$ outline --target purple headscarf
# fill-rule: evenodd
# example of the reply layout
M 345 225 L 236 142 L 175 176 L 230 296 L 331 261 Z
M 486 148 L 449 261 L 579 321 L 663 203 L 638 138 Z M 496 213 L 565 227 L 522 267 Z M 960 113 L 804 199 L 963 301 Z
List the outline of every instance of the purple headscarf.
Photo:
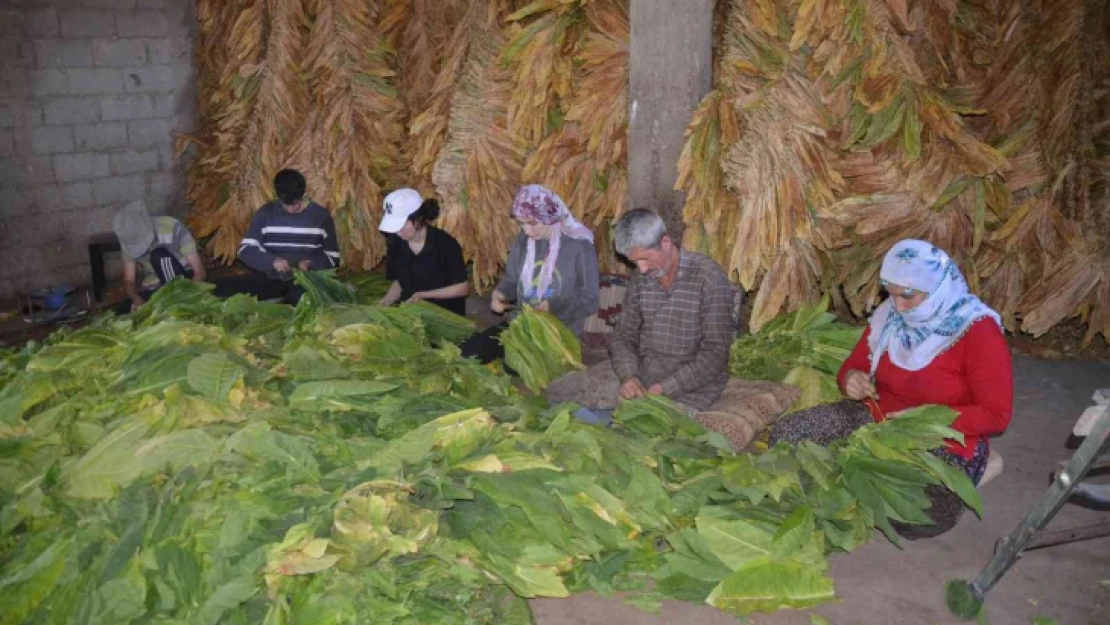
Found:
M 519 221 L 534 221 L 547 225 L 559 224 L 550 231 L 548 256 L 543 262 L 538 281 L 534 279 L 535 263 L 535 241 L 528 237 L 526 255 L 521 271 L 521 278 L 526 296 L 533 293 L 535 299 L 542 298 L 550 285 L 560 247 L 561 236 L 565 235 L 573 239 L 586 240 L 593 244 L 594 237 L 591 231 L 575 219 L 561 198 L 552 191 L 541 185 L 532 184 L 522 187 L 515 197 L 512 209 L 512 216 Z

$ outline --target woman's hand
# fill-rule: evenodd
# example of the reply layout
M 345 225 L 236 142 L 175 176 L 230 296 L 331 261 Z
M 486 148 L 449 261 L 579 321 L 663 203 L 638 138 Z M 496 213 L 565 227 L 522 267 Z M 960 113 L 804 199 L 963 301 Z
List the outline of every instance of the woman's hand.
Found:
M 868 397 L 878 399 L 878 395 L 874 386 L 871 382 L 869 376 L 865 372 L 857 370 L 851 370 L 845 377 L 845 394 L 850 398 L 856 400 L 862 400 Z
M 544 300 L 534 307 L 535 310 L 546 312 L 550 312 L 550 307 L 549 300 Z
M 495 289 L 491 297 L 491 311 L 497 314 L 503 314 L 507 307 L 507 301 L 504 295 L 500 291 Z
M 424 292 L 416 292 L 406 301 L 409 303 L 415 303 L 419 302 L 424 301 L 426 296 Z

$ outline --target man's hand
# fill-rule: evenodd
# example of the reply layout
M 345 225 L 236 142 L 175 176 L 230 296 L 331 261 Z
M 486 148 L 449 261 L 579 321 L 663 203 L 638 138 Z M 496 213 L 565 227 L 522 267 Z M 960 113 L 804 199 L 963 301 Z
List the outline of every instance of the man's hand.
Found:
M 298 269 L 302 271 L 308 271 L 312 268 L 312 263 L 310 259 L 304 259 L 298 263 Z
M 278 257 L 273 260 L 272 266 L 275 271 L 279 273 L 286 273 L 290 272 L 291 268 L 288 261 L 282 257 Z
M 646 392 L 642 384 L 638 378 L 634 376 L 629 376 L 622 384 L 620 388 L 620 396 L 627 400 L 642 397 Z
M 845 394 L 850 398 L 856 400 L 862 400 L 869 397 L 877 400 L 878 394 L 867 373 L 857 370 L 851 370 L 845 377 Z
M 661 384 L 657 383 L 650 386 L 647 390 L 648 393 L 652 395 L 663 395 L 663 389 Z
M 544 300 L 533 308 L 538 311 L 549 312 L 550 308 L 549 300 Z
M 507 301 L 504 295 L 500 291 L 495 289 L 491 297 L 491 311 L 497 314 L 503 314 L 507 307 Z
M 424 301 L 425 297 L 424 292 L 414 292 L 410 298 L 406 301 L 410 303 L 415 303 L 419 302 Z
M 131 312 L 136 312 L 145 304 L 145 300 L 139 295 L 134 295 L 131 299 Z

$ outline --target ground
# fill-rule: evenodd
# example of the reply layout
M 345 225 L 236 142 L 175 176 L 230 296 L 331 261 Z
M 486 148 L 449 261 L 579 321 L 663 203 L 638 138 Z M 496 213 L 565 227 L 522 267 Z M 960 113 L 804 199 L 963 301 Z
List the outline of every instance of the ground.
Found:
M 992 556 L 995 541 L 1013 530 L 1044 493 L 1056 462 L 1069 458 L 1072 452 L 1065 445 L 1075 422 L 1097 388 L 1110 386 L 1110 363 L 1037 360 L 1019 355 L 1015 360 L 1015 412 L 1010 430 L 991 443 L 1004 457 L 1004 473 L 981 489 L 986 514 L 982 522 L 969 512 L 950 533 L 928 541 L 903 543 L 901 551 L 876 532 L 873 542 L 854 553 L 832 556 L 830 573 L 841 601 L 814 609 L 834 625 L 925 625 L 959 623 L 944 606 L 943 585 L 950 578 L 973 579 Z M 985 607 L 993 625 L 1030 625 L 1034 616 L 1050 616 L 1060 625 L 1106 625 L 1110 620 L 1110 537 L 1037 550 L 1025 554 L 989 593 Z M 667 602 L 657 617 L 622 604 L 619 599 L 586 595 L 564 600 L 535 600 L 532 605 L 538 625 L 628 625 L 665 624 L 714 625 L 738 622 L 734 618 L 707 605 Z M 1099 512 L 1068 504 L 1050 521 L 1049 530 L 1110 521 L 1110 512 Z M 810 625 L 809 611 L 784 610 L 772 615 L 755 615 L 750 621 L 756 625 Z

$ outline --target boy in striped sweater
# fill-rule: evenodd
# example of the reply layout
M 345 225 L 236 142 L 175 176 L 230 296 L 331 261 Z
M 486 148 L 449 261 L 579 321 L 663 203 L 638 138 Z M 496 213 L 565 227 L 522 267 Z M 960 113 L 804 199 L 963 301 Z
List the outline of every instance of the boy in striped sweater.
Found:
M 306 182 L 304 176 L 296 170 L 287 169 L 279 172 L 273 180 L 277 199 L 263 206 L 254 214 L 248 232 L 242 240 L 238 253 L 239 260 L 258 274 L 224 280 L 217 286 L 217 294 L 226 296 L 234 292 L 254 295 L 260 299 L 282 298 L 286 303 L 295 304 L 304 292 L 292 281 L 292 269 L 305 271 L 335 268 L 341 263 L 334 222 L 329 212 L 321 206 L 305 198 Z

